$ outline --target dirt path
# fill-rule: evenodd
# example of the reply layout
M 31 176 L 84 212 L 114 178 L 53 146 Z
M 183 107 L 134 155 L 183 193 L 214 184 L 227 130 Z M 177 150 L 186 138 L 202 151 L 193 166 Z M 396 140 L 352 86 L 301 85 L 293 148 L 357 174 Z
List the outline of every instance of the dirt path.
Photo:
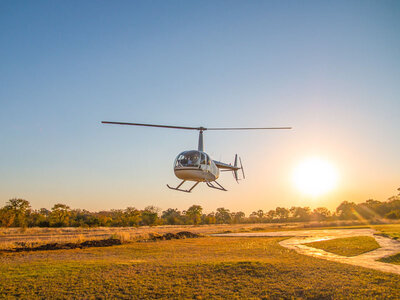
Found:
M 374 235 L 375 231 L 371 229 L 338 229 L 334 230 L 311 230 L 291 231 L 269 232 L 245 233 L 237 233 L 213 234 L 213 236 L 238 237 L 291 237 L 291 238 L 281 241 L 280 245 L 289 249 L 292 249 L 301 254 L 329 260 L 373 269 L 385 272 L 400 274 L 400 265 L 386 263 L 375 261 L 381 258 L 400 253 L 400 242 L 384 237 Z M 353 236 L 369 236 L 374 237 L 381 247 L 381 248 L 353 257 L 347 257 L 338 255 L 304 245 L 306 243 L 345 237 L 351 237 Z

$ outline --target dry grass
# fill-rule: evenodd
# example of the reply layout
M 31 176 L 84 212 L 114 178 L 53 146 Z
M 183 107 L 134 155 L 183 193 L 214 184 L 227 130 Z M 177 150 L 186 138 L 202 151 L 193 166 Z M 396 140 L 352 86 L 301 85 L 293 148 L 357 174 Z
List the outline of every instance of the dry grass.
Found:
M 285 230 L 290 230 L 296 228 L 301 225 L 297 224 L 221 224 L 215 225 L 172 225 L 148 227 L 149 226 L 137 227 L 108 227 L 86 228 L 26 228 L 24 231 L 19 228 L 0 229 L 0 249 L 11 249 L 16 247 L 21 243 L 28 243 L 38 245 L 48 243 L 59 243 L 80 242 L 88 240 L 93 240 L 106 239 L 112 237 L 117 238 L 124 242 L 129 242 L 141 239 L 145 239 L 154 234 L 176 233 L 182 231 L 188 231 L 200 234 L 207 234 L 219 232 L 242 232 L 251 231 L 255 227 L 266 231 Z
M 108 298 L 141 299 L 159 298 L 166 299 L 212 299 L 233 298 L 238 299 L 281 298 L 326 299 L 371 298 L 400 299 L 400 276 L 300 255 L 293 251 L 281 247 L 278 243 L 283 238 L 228 238 L 206 237 L 199 239 L 173 240 L 150 243 L 133 243 L 107 248 L 97 248 L 0 255 L 0 298 L 62 298 L 101 299 Z
M 301 223 L 235 224 L 192 225 L 171 225 L 148 227 L 149 226 L 137 227 L 108 227 L 86 228 L 28 228 L 24 229 L 18 228 L 0 228 L 0 250 L 5 249 L 13 249 L 24 243 L 28 245 L 39 245 L 49 243 L 75 243 L 90 240 L 95 240 L 106 239 L 112 237 L 120 239 L 123 242 L 129 242 L 141 239 L 145 239 L 154 234 L 176 233 L 180 231 L 188 231 L 200 234 L 264 231 L 299 230 L 305 229 L 309 230 L 314 229 L 319 229 L 360 228 L 366 228 L 371 227 L 377 230 L 381 230 L 383 235 L 389 235 L 395 238 L 400 236 L 400 224 L 388 225 L 360 226 L 356 221 L 337 221 L 333 222 L 317 222 Z M 334 227 L 327 227 L 329 225 Z

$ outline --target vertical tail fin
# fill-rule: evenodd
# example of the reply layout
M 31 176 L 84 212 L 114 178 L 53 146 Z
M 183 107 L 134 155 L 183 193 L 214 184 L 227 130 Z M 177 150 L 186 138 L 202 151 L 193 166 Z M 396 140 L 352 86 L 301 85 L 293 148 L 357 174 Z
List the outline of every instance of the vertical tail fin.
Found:
M 237 170 L 234 170 L 233 173 L 235 180 L 238 182 L 239 179 L 238 178 Z M 237 167 L 237 158 L 238 158 L 237 154 L 235 154 L 234 167 Z

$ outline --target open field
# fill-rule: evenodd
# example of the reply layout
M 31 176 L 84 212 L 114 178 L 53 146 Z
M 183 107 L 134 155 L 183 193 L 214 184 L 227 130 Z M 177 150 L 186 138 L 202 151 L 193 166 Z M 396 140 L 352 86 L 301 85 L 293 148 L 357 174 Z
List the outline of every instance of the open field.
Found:
M 89 240 L 95 240 L 106 239 L 111 237 L 121 239 L 123 242 L 146 238 L 151 234 L 164 234 L 169 232 L 174 233 L 182 231 L 188 231 L 200 234 L 207 234 L 229 232 L 255 232 L 259 231 L 263 232 L 287 230 L 319 229 L 358 228 L 377 228 L 377 230 L 386 230 L 400 236 L 400 224 L 392 225 L 367 225 L 354 221 L 339 221 L 335 222 L 320 222 L 298 223 L 236 224 L 189 225 L 171 225 L 148 227 L 150 226 L 134 227 L 104 227 L 86 228 L 76 227 L 54 228 L 40 228 L 36 227 L 32 228 L 0 228 L 0 249 L 11 249 L 16 247 L 22 243 L 29 245 L 38 245 L 46 243 L 55 242 L 61 243 L 68 242 L 81 242 Z
M 356 256 L 379 248 L 380 246 L 373 237 L 365 236 L 359 236 L 357 237 L 339 238 L 330 240 L 307 243 L 305 245 L 316 248 L 339 255 L 346 256 Z
M 117 236 L 127 243 L 114 247 L 15 253 L 0 253 L 0 297 L 37 298 L 183 298 L 302 298 L 400 298 L 400 275 L 392 274 L 302 255 L 281 246 L 278 242 L 287 242 L 286 237 L 205 237 L 194 239 L 176 240 L 139 243 L 135 241 L 156 234 L 163 234 L 169 232 L 189 231 L 205 235 L 225 232 L 256 233 L 290 230 L 308 230 L 321 229 L 316 226 L 302 223 L 292 224 L 248 224 L 192 226 L 167 226 L 128 228 L 54 228 L 2 229 L 0 239 L 4 247 L 24 243 L 38 244 L 51 242 L 80 241 L 105 238 Z M 322 242 L 326 243 L 333 242 L 332 246 L 346 252 L 340 255 L 348 254 L 356 249 L 360 251 L 373 246 L 373 240 L 364 241 L 373 237 L 362 237 L 349 244 L 341 239 Z M 379 225 L 371 227 L 383 233 L 397 235 L 400 225 Z M 399 255 L 389 258 L 382 259 L 383 262 L 399 263 Z M 328 235 L 343 225 L 323 231 Z M 353 229 L 366 226 L 349 226 L 345 228 Z
M 147 243 L 133 243 L 107 248 L 98 248 L 7 254 L 0 255 L 0 298 L 5 296 L 28 298 L 108 298 L 112 297 L 131 298 L 258 298 L 298 297 L 303 298 L 375 298 L 400 298 L 400 276 L 305 256 L 284 248 L 277 243 L 284 238 L 228 238 L 206 237 L 196 239 L 162 241 Z
M 176 233 L 182 231 L 188 231 L 199 234 L 208 234 L 220 232 L 243 232 L 260 231 L 293 230 L 304 225 L 300 223 L 294 223 L 288 224 L 224 224 L 202 225 L 176 225 L 157 226 L 151 227 L 147 226 L 137 227 L 119 227 L 73 228 L 28 228 L 24 229 L 18 228 L 6 228 L 0 229 L 0 249 L 11 249 L 18 246 L 22 243 L 28 245 L 37 245 L 54 242 L 62 243 L 69 242 L 80 242 L 88 240 L 95 240 L 106 239 L 111 237 L 121 239 L 122 242 L 134 241 L 140 239 L 148 238 L 152 234 Z

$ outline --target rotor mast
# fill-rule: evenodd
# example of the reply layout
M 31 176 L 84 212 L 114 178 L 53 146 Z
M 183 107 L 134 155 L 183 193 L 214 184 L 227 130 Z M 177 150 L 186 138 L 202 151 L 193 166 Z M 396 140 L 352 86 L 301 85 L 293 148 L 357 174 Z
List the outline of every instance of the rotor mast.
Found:
M 203 127 L 200 127 L 199 130 L 199 134 L 198 147 L 198 151 L 204 152 L 203 136 L 203 131 L 207 129 Z

